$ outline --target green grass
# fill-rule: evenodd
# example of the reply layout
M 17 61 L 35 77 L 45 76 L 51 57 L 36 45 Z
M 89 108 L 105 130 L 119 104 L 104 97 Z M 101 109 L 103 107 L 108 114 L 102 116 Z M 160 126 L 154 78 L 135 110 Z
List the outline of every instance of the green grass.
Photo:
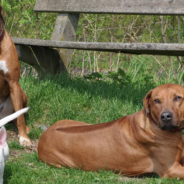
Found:
M 54 77 L 47 76 L 44 80 L 36 79 L 30 76 L 25 77 L 21 77 L 20 82 L 21 86 L 27 94 L 28 100 L 29 112 L 25 115 L 27 124 L 31 130 L 29 137 L 34 140 L 39 138 L 43 132 L 38 127 L 38 125 L 44 125 L 49 126 L 61 119 L 71 119 L 93 124 L 111 121 L 128 114 L 131 114 L 140 110 L 143 108 L 142 101 L 143 98 L 149 90 L 163 83 L 178 83 L 182 84 L 183 73 L 179 73 L 176 75 L 169 74 L 171 75 L 163 74 L 159 79 L 158 75 L 158 71 L 154 71 L 142 64 L 134 62 L 127 71 L 126 74 L 130 79 L 128 83 L 122 84 L 103 75 L 102 80 L 86 80 L 79 77 L 73 78 L 69 75 L 58 75 Z M 10 156 L 10 158 L 6 164 L 4 177 L 5 183 L 15 184 L 42 183 L 72 183 L 83 184 L 94 183 L 106 184 L 111 183 L 148 183 L 152 184 L 171 183 L 184 183 L 184 181 L 163 179 L 156 176 L 152 178 L 136 179 L 137 180 L 131 179 L 127 180 L 121 178 L 123 177 L 112 172 L 102 171 L 98 173 L 92 172 L 85 172 L 77 169 L 63 168 L 60 169 L 48 166 L 40 162 L 36 152 L 30 153 L 25 153 L 25 150 L 14 140 L 9 142 L 10 152 L 15 151 L 19 152 L 19 156 L 15 157 Z M 14 129 L 13 125 L 6 125 L 7 130 Z

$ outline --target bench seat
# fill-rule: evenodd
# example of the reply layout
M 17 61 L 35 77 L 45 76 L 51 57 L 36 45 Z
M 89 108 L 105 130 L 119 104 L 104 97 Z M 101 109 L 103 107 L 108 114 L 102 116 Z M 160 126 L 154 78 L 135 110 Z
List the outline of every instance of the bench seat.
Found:
M 103 14 L 107 13 L 108 14 L 129 14 L 150 15 L 184 15 L 184 1 L 182 0 L 37 0 L 36 4 L 34 8 L 34 11 L 39 12 L 48 12 L 69 13 L 86 13 Z
M 60 48 L 72 49 L 83 50 L 93 50 L 98 51 L 113 52 L 117 52 L 135 54 L 141 55 L 142 54 L 159 55 L 180 56 L 184 56 L 184 44 L 158 43 L 123 43 L 103 42 L 82 42 L 64 41 L 60 41 L 42 40 L 36 39 L 16 38 L 12 38 L 13 42 L 14 41 L 15 45 L 26 45 L 43 47 Z

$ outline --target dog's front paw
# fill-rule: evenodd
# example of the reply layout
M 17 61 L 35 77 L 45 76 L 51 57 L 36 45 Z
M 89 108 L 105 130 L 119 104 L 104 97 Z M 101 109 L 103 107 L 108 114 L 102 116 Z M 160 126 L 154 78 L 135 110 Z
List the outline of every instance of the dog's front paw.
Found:
M 21 145 L 24 147 L 31 147 L 32 145 L 31 141 L 28 139 L 20 136 L 19 139 L 20 146 Z

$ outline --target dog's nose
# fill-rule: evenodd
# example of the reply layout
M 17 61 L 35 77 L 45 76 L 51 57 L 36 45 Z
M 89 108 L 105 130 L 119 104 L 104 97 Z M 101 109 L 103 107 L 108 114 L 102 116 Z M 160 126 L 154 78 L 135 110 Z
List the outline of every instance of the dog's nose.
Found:
M 161 115 L 161 120 L 165 122 L 170 121 L 172 118 L 172 113 L 168 111 L 167 112 L 163 112 Z

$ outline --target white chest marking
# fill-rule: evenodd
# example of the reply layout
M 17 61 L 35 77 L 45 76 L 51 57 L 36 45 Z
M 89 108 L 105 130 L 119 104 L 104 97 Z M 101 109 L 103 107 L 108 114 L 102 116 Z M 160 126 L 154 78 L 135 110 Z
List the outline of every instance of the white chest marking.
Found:
M 4 61 L 0 60 L 0 72 L 1 70 L 5 72 L 3 73 L 7 73 L 8 72 L 8 68 L 6 66 L 6 61 Z

